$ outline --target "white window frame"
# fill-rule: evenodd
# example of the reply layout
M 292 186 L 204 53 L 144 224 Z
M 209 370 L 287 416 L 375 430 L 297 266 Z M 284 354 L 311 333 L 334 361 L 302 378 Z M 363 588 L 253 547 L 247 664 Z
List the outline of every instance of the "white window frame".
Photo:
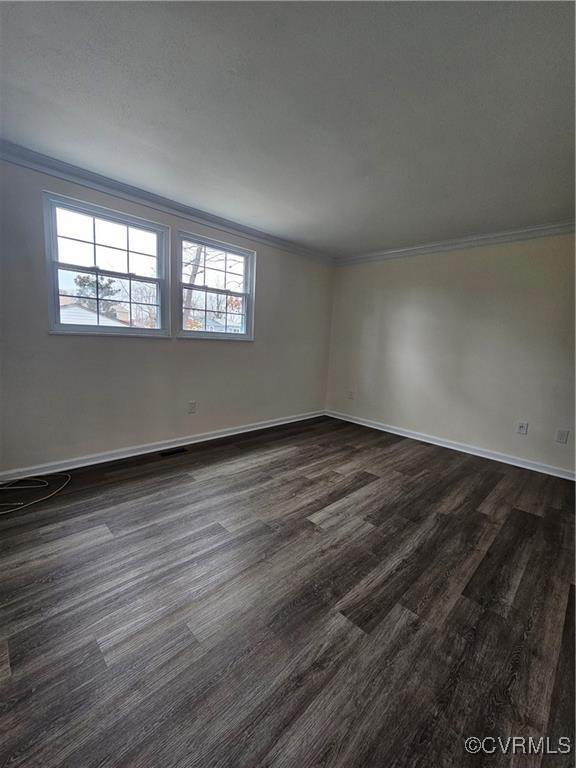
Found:
M 49 290 L 49 316 L 51 333 L 81 335 L 143 336 L 157 338 L 165 338 L 171 336 L 169 273 L 170 264 L 169 255 L 169 227 L 138 217 L 97 205 L 49 192 L 43 192 L 47 267 Z M 129 226 L 139 227 L 156 233 L 158 247 L 157 258 L 158 272 L 154 280 L 158 285 L 160 309 L 160 329 L 96 325 L 66 324 L 59 321 L 58 268 L 73 268 L 80 272 L 121 279 L 131 277 L 146 281 L 146 277 L 141 277 L 135 274 L 115 272 L 94 267 L 86 267 L 58 261 L 58 249 L 56 215 L 56 208 L 65 208 L 73 211 Z
M 256 252 L 234 245 L 183 231 L 178 231 L 176 235 L 177 243 L 177 271 L 178 277 L 176 281 L 178 293 L 178 330 L 177 334 L 178 338 L 236 341 L 254 341 L 254 311 L 256 260 Z M 192 331 L 183 328 L 183 287 L 190 288 L 194 287 L 182 281 L 182 258 L 184 241 L 189 241 L 222 250 L 245 258 L 245 289 L 243 293 L 208 287 L 207 291 L 228 295 L 242 295 L 245 301 L 246 313 L 246 332 L 242 334 L 233 332 L 223 333 L 204 331 Z M 202 286 L 196 287 L 203 291 Z

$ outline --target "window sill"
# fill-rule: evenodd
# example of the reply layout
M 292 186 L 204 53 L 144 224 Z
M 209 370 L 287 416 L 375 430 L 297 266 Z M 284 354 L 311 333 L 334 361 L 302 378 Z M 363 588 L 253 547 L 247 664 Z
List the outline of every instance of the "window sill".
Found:
M 243 342 L 252 342 L 255 340 L 253 334 L 226 334 L 210 332 L 179 331 L 176 336 L 177 339 L 197 340 Z
M 167 339 L 171 338 L 169 331 L 153 331 L 139 330 L 131 331 L 127 330 L 123 331 L 114 331 L 92 330 L 88 328 L 69 329 L 57 328 L 53 328 L 48 331 L 49 335 L 72 336 L 84 336 L 115 337 L 127 338 L 131 337 L 140 338 L 146 338 Z

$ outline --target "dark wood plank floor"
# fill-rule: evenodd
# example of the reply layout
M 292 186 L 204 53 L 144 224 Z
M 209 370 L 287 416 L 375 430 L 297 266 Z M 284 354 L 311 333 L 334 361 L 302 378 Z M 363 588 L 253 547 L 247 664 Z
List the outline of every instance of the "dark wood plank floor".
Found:
M 468 756 L 463 747 L 466 736 L 574 736 L 574 689 L 573 485 L 569 482 L 326 418 L 194 447 L 181 454 L 141 458 L 74 472 L 71 483 L 60 496 L 28 510 L 0 517 L 0 765 L 83 768 L 95 766 L 170 768 L 328 767 L 389 768 L 497 765 L 574 766 L 574 756 Z

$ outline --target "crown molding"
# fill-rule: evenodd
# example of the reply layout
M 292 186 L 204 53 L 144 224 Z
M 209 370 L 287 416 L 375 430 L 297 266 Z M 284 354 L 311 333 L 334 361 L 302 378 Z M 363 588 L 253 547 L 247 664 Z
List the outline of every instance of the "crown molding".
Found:
M 189 206 L 142 189 L 37 152 L 4 139 L 0 139 L 0 159 L 15 165 L 24 167 L 132 202 L 143 204 L 152 209 L 178 216 L 219 231 L 236 235 L 323 263 L 343 266 L 401 258 L 429 253 L 449 251 L 532 239 L 574 232 L 574 220 L 533 226 L 493 233 L 474 235 L 442 241 L 345 257 L 335 257 L 324 252 L 306 248 L 293 242 Z
M 574 220 L 548 224 L 532 226 L 511 230 L 479 235 L 473 235 L 454 239 L 371 253 L 363 255 L 341 258 L 334 261 L 337 266 L 348 266 L 354 264 L 387 260 L 438 252 L 443 252 L 526 240 L 574 232 L 575 226 Z
M 79 167 L 0 138 L 0 159 L 15 165 L 24 167 L 90 188 L 124 200 L 143 204 L 150 208 L 181 217 L 216 230 L 240 236 L 327 264 L 333 263 L 333 257 L 322 252 L 306 248 L 293 242 L 215 215 L 200 210 L 131 185 Z

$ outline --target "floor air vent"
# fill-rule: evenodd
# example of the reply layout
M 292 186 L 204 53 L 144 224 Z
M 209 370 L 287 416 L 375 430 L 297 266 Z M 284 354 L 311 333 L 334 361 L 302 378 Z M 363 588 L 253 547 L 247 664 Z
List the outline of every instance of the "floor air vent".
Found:
M 163 451 L 159 452 L 159 455 L 165 457 L 165 456 L 169 456 L 181 454 L 187 452 L 187 449 L 184 447 L 175 447 L 177 448 L 170 449 Z

